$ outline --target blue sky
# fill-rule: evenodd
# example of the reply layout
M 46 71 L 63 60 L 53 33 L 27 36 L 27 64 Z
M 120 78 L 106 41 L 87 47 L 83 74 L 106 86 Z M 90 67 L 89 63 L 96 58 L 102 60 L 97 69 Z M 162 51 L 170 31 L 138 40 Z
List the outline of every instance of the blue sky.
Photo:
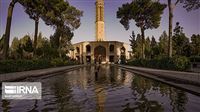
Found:
M 105 36 L 106 40 L 113 40 L 122 41 L 128 43 L 129 43 L 129 35 L 130 37 L 132 31 L 134 30 L 136 34 L 140 32 L 140 28 L 136 27 L 134 21 L 131 22 L 130 28 L 127 32 L 124 28 L 119 22 L 119 19 L 116 18 L 116 13 L 119 7 L 123 4 L 127 2 L 130 2 L 132 0 L 105 0 Z M 73 43 L 90 40 L 95 40 L 95 0 L 68 0 L 70 3 L 72 5 L 83 11 L 83 16 L 81 19 L 81 26 L 73 33 L 75 34 L 72 40 Z M 192 34 L 200 34 L 200 9 L 191 12 L 187 12 L 183 7 L 182 9 L 182 4 L 177 4 L 179 5 L 175 8 L 174 15 L 173 24 L 174 26 L 177 21 L 181 23 L 179 24 L 184 27 L 184 31 L 189 38 Z M 11 31 L 11 40 L 15 37 L 22 37 L 26 34 L 30 34 L 33 38 L 34 32 L 34 21 L 30 19 L 29 18 L 28 16 L 24 11 L 23 7 L 19 4 L 17 3 L 14 8 L 12 24 Z M 168 31 L 168 8 L 166 8 L 163 15 L 162 16 L 160 27 L 156 29 L 150 30 L 150 29 L 145 31 L 145 33 L 146 37 L 154 35 L 154 36 L 157 40 L 164 30 Z M 1 0 L 0 5 L 0 37 L 5 31 L 6 19 L 8 6 L 10 2 L 10 0 Z M 46 26 L 42 20 L 40 20 L 39 27 L 39 32 L 42 32 L 43 36 L 47 37 L 47 38 L 52 34 L 54 33 L 54 29 L 50 26 Z M 167 3 L 167 0 L 159 0 L 163 3 Z

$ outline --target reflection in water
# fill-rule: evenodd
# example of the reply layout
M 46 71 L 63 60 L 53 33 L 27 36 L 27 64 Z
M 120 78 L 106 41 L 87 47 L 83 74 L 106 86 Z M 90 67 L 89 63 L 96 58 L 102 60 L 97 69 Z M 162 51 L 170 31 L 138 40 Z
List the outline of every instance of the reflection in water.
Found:
M 6 100 L 2 100 L 2 106 L 3 110 L 1 111 L 7 112 L 8 112 L 8 110 L 12 107 L 8 106 L 10 105 L 10 102 Z
M 42 100 L 0 100 L 0 111 L 7 112 L 9 111 L 14 112 L 40 112 L 38 111 L 47 112 L 51 111 L 53 112 L 57 111 L 62 112 L 165 112 L 199 112 L 200 108 L 200 97 L 191 94 L 186 92 L 156 81 L 148 79 L 121 69 L 111 65 L 101 65 L 97 74 L 95 72 L 95 66 L 89 66 L 73 71 L 68 72 L 63 74 L 50 77 L 45 77 L 35 78 L 34 81 L 42 81 Z

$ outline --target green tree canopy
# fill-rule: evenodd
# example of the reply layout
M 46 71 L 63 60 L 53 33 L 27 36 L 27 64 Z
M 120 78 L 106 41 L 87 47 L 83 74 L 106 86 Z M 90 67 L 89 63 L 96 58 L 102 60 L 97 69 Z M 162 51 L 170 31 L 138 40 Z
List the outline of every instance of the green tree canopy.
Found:
M 184 8 L 186 8 L 187 11 L 195 10 L 199 8 L 200 6 L 200 1 L 198 0 L 178 0 L 176 1 L 182 3 Z
M 11 54 L 12 58 L 16 59 L 20 58 L 24 58 L 24 56 L 26 56 L 31 53 L 33 52 L 33 43 L 29 35 L 26 35 L 24 36 L 20 39 L 19 39 L 16 37 L 14 37 L 14 38 L 11 45 Z
M 151 41 L 149 37 L 148 36 L 145 40 L 145 55 L 147 59 L 150 59 L 151 57 Z
M 136 47 L 137 47 L 135 35 L 134 31 L 132 31 L 132 36 L 130 36 L 130 40 L 129 38 L 131 48 L 132 50 L 133 55 L 136 51 Z
M 173 42 L 173 47 L 174 53 L 175 55 L 179 55 L 190 56 L 190 52 L 189 48 L 190 50 L 189 46 L 190 48 L 189 44 L 189 40 L 185 35 L 183 32 L 183 27 L 180 26 L 178 21 L 176 24 L 176 27 L 174 29 L 174 34 L 172 38 Z
M 200 56 L 200 36 L 198 33 L 197 35 L 193 34 L 191 37 L 191 43 L 192 51 L 192 55 L 195 55 Z
M 168 36 L 166 32 L 167 31 L 163 31 L 163 32 L 159 38 L 160 43 L 159 41 L 160 52 L 162 55 L 166 55 L 167 57 L 168 51 Z
M 136 41 L 136 50 L 135 57 L 138 58 L 142 58 L 142 38 L 140 34 L 137 34 Z
M 160 50 L 158 44 L 158 42 L 156 41 L 154 36 L 152 36 L 151 41 L 151 45 L 150 43 L 151 49 L 151 58 L 153 58 L 159 55 L 160 54 Z
M 23 47 L 23 51 L 24 50 L 27 52 L 33 52 L 33 44 L 31 39 L 29 35 L 25 35 L 24 37 L 20 39 L 20 43 L 21 43 Z
M 11 45 L 11 51 L 17 51 L 18 47 L 19 47 L 20 41 L 17 37 L 14 37 Z
M 80 25 L 80 17 L 81 17 L 83 12 L 70 5 L 67 1 L 60 0 L 58 1 L 49 2 L 49 6 L 51 7 L 46 7 L 47 12 L 46 12 L 45 16 L 42 16 L 43 19 L 47 25 L 51 25 L 52 26 L 56 29 L 54 35 L 53 34 L 50 38 L 51 43 L 53 47 L 58 49 L 60 55 L 61 57 L 61 52 L 68 52 L 68 51 L 71 47 L 71 40 L 74 34 L 73 35 L 73 31 L 79 27 Z M 49 8 L 54 10 L 52 11 L 47 11 L 50 9 Z

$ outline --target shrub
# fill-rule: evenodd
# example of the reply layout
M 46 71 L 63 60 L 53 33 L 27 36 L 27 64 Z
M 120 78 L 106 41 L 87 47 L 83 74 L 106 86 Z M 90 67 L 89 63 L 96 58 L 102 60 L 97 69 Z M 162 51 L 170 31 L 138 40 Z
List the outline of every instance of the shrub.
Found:
M 191 62 L 200 62 L 200 56 L 191 56 L 190 59 Z
M 188 69 L 190 65 L 190 62 L 188 58 L 183 56 L 176 56 L 172 58 L 164 57 L 159 57 L 152 59 L 138 59 L 132 60 L 127 63 L 129 65 L 144 67 L 155 68 L 159 69 L 174 70 L 184 71 Z
M 63 59 L 61 58 L 56 58 L 51 60 L 51 65 L 56 66 L 61 66 L 65 65 L 65 63 Z
M 47 60 L 2 60 L 4 61 L 0 61 L 0 73 L 16 72 L 21 71 L 25 71 L 29 70 L 40 69 L 50 67 L 49 61 Z
M 188 58 L 183 56 L 178 56 L 180 57 L 177 56 L 175 57 L 173 57 L 173 62 L 174 66 L 176 69 L 177 70 L 183 71 L 184 70 L 188 69 L 190 65 L 190 62 Z
M 17 72 L 22 71 L 26 71 L 30 70 L 41 69 L 45 68 L 61 66 L 72 65 L 78 64 L 77 61 L 69 60 L 64 60 L 61 58 L 56 58 L 51 60 L 45 59 L 41 59 L 27 60 L 23 59 L 17 60 L 4 60 L 0 61 L 0 74 L 3 73 Z

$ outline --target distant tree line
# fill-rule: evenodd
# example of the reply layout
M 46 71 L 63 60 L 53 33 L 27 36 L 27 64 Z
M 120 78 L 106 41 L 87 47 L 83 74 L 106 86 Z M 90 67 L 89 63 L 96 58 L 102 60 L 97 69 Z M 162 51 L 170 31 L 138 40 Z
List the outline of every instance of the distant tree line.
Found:
M 178 22 L 177 21 L 176 26 L 173 31 L 174 31 L 174 33 L 172 37 L 173 51 L 173 56 L 184 56 L 188 57 L 193 56 L 200 56 L 200 36 L 198 33 L 197 35 L 193 34 L 190 38 L 192 39 L 190 41 L 183 31 L 183 26 L 182 28 Z M 144 54 L 145 52 L 146 59 L 151 59 L 161 57 L 167 57 L 168 55 L 168 39 L 169 39 L 167 34 L 166 31 L 164 31 L 159 38 L 159 42 L 158 40 L 157 42 L 154 36 L 151 37 L 151 40 L 148 36 L 145 40 L 145 49 Z M 132 35 L 129 39 L 131 48 L 134 55 L 133 58 L 140 59 L 138 58 L 142 58 L 142 38 L 140 34 L 135 35 L 133 30 Z
M 9 49 L 9 58 L 6 60 L 1 60 L 0 63 L 0 74 L 3 73 L 15 72 L 22 71 L 38 69 L 47 68 L 51 67 L 64 66 L 77 64 L 79 63 L 75 60 L 70 58 L 71 57 L 66 56 L 66 54 L 70 48 L 70 45 L 67 45 L 67 47 L 61 49 L 61 51 L 60 51 L 57 49 L 58 48 L 53 46 L 57 46 L 52 39 L 52 38 L 49 39 L 45 37 L 43 37 L 41 32 L 40 32 L 37 38 L 37 45 L 34 53 L 36 54 L 33 57 L 33 52 L 34 48 L 33 43 L 34 45 L 34 41 L 31 35 L 24 35 L 23 37 L 17 38 L 19 37 L 14 37 L 14 38 Z M 66 45 L 64 41 L 64 45 L 63 43 L 61 44 L 62 46 Z M 61 52 L 61 56 L 60 54 Z
M 143 59 L 141 51 L 142 47 L 142 37 L 138 33 L 136 37 L 133 31 L 131 37 L 130 35 L 130 40 L 131 44 L 132 52 L 133 55 L 127 64 L 130 65 L 145 67 L 161 69 L 177 70 L 184 71 L 190 71 L 191 63 L 191 62 L 195 62 L 200 61 L 200 35 L 198 34 L 193 34 L 190 38 L 192 39 L 191 40 L 186 36 L 183 29 L 177 21 L 175 29 L 174 27 L 173 33 L 174 32 L 172 36 L 172 42 L 173 48 L 172 57 L 168 57 L 168 39 L 169 39 L 167 34 L 165 30 L 160 36 L 158 41 L 157 42 L 153 35 L 150 40 L 148 36 L 145 40 L 145 52 L 144 50 L 145 55 L 145 59 Z

